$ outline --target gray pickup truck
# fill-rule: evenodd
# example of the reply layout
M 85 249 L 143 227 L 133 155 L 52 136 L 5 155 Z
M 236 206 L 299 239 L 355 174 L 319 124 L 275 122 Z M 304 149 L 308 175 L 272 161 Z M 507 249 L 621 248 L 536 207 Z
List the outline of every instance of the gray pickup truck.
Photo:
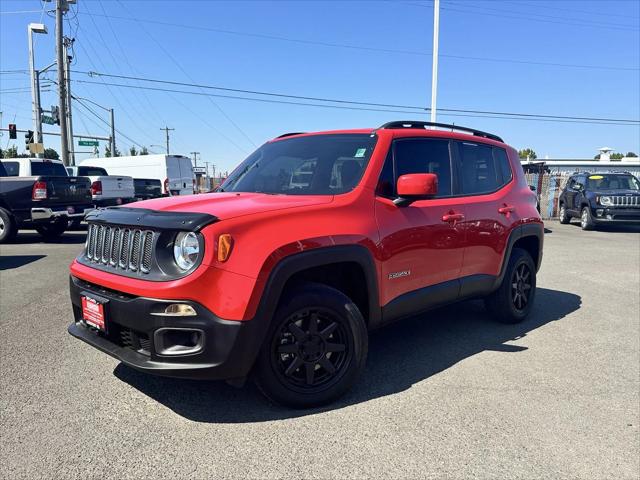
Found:
M 69 177 L 63 165 L 60 161 L 34 158 L 17 158 L 0 160 L 0 243 L 8 242 L 14 238 L 19 229 L 35 229 L 46 239 L 53 239 L 63 234 L 67 227 L 69 220 L 82 219 L 87 212 L 94 208 L 90 189 L 91 183 L 87 177 Z

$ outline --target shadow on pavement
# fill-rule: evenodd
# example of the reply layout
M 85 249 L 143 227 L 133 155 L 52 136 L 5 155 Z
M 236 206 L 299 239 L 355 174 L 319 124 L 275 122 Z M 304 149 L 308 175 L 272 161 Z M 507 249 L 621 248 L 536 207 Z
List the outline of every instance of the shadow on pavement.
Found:
M 258 422 L 303 416 L 340 408 L 403 391 L 473 355 L 488 350 L 515 353 L 526 350 L 526 346 L 504 344 L 526 337 L 527 333 L 566 316 L 581 307 L 581 297 L 567 292 L 538 288 L 535 308 L 525 322 L 515 325 L 505 325 L 493 322 L 485 311 L 481 301 L 469 301 L 430 312 L 389 326 L 371 333 L 367 366 L 357 384 L 345 397 L 326 407 L 306 410 L 293 410 L 270 404 L 249 381 L 243 389 L 237 389 L 222 382 L 206 382 L 156 377 L 141 373 L 122 364 L 114 369 L 115 376 L 189 420 L 200 422 L 231 423 Z
M 20 231 L 14 240 L 7 245 L 16 244 L 31 244 L 35 243 L 48 244 L 80 244 L 85 242 L 86 236 L 86 231 L 67 231 L 59 237 L 55 239 L 45 240 L 41 235 L 34 231 Z
M 616 233 L 640 233 L 640 225 L 633 224 L 625 225 L 615 225 L 599 225 L 595 227 L 595 231 L 607 232 Z M 580 223 L 572 222 L 568 224 L 574 227 L 581 228 Z
M 18 268 L 46 257 L 46 255 L 9 255 L 7 256 L 0 256 L 0 271 L 8 270 Z

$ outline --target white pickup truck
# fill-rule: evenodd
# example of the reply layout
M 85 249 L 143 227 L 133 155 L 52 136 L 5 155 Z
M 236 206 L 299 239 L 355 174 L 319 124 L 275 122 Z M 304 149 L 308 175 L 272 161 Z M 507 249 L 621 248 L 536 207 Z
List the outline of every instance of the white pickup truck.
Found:
M 118 205 L 136 201 L 134 183 L 133 178 L 129 176 L 109 175 L 105 169 L 101 167 L 87 166 L 82 165 L 80 166 L 72 166 L 66 167 L 67 171 L 70 176 L 75 176 L 88 177 L 91 181 L 91 187 L 92 201 L 96 207 L 102 207 Z

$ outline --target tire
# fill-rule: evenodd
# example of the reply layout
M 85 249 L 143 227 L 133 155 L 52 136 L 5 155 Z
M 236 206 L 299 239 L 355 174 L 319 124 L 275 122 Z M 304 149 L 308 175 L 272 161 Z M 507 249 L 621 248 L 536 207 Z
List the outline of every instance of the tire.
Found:
M 8 211 L 3 208 L 0 208 L 0 243 L 6 243 L 12 241 L 15 237 L 17 233 L 17 226 L 13 217 Z
M 489 296 L 485 298 L 485 304 L 489 312 L 501 323 L 513 324 L 521 322 L 528 316 L 534 303 L 536 290 L 536 267 L 530 254 L 525 250 L 515 247 L 512 252 L 500 287 Z
M 67 227 L 67 220 L 62 221 L 58 220 L 58 221 L 52 223 L 40 225 L 36 227 L 36 231 L 46 240 L 54 240 L 58 238 L 66 231 Z
M 320 284 L 306 283 L 287 294 L 278 307 L 257 359 L 254 371 L 256 384 L 266 397 L 277 403 L 294 408 L 307 408 L 330 403 L 348 391 L 364 367 L 368 350 L 368 335 L 364 320 L 357 306 L 339 290 Z
M 561 204 L 560 207 L 559 218 L 559 222 L 562 224 L 569 224 L 571 220 L 571 217 L 566 210 L 564 204 Z
M 590 208 L 586 206 L 582 208 L 581 215 L 581 228 L 584 230 L 593 230 L 595 226 L 591 213 Z

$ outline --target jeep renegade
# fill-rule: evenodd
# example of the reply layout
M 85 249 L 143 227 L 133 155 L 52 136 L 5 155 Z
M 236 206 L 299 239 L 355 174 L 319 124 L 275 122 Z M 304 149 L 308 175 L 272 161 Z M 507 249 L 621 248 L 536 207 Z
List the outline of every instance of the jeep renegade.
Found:
M 526 183 L 517 152 L 495 135 L 463 127 L 425 122 L 390 122 L 377 129 L 285 134 L 261 146 L 233 171 L 216 193 L 148 200 L 130 206 L 101 209 L 89 214 L 86 246 L 70 267 L 70 291 L 74 317 L 69 333 L 136 369 L 153 374 L 184 378 L 225 379 L 238 385 L 251 375 L 267 397 L 282 404 L 300 408 L 327 403 L 347 392 L 366 364 L 369 330 L 458 300 L 484 297 L 488 310 L 497 320 L 510 323 L 523 321 L 532 309 L 543 246 L 543 225 L 536 209 L 536 198 Z

